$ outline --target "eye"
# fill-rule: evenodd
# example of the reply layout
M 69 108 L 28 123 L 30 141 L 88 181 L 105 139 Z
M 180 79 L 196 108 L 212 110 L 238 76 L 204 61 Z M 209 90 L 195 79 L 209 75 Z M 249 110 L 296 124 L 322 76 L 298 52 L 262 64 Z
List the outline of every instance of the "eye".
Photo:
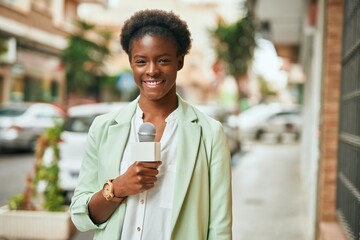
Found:
M 135 64 L 139 64 L 137 65 L 141 64 L 145 64 L 145 61 L 143 60 L 137 60 L 136 59 Z
M 170 61 L 170 60 L 166 58 L 163 58 L 159 59 L 159 62 L 163 64 L 171 62 Z
M 144 65 L 146 63 L 145 60 L 139 59 L 137 60 L 136 60 L 133 62 L 137 65 Z

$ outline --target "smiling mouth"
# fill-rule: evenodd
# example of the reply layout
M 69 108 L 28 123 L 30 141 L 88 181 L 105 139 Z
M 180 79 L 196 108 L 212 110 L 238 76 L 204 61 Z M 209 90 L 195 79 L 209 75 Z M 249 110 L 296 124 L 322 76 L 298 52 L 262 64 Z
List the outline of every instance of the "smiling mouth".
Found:
M 165 81 L 143 81 L 143 83 L 144 83 L 151 86 L 155 86 L 160 84 L 164 82 Z

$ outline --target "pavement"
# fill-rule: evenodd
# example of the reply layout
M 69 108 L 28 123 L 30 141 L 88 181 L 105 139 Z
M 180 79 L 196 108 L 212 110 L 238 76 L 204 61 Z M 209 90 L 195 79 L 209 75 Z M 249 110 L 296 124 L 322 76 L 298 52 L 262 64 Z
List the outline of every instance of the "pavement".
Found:
M 300 159 L 300 147 L 298 143 L 290 142 L 277 144 L 279 143 L 271 142 L 256 143 L 245 146 L 243 151 L 233 157 L 233 170 L 232 174 L 233 180 L 233 240 L 309 240 L 305 238 L 305 198 L 301 188 L 299 163 Z M 77 233 L 72 240 L 80 240 L 91 239 L 93 234 L 91 231 L 86 233 Z
M 309 240 L 305 238 L 305 195 L 302 190 L 300 179 L 300 148 L 299 143 L 290 143 L 281 144 L 273 143 L 258 143 L 248 146 L 245 151 L 236 156 L 234 161 L 233 172 L 233 240 Z

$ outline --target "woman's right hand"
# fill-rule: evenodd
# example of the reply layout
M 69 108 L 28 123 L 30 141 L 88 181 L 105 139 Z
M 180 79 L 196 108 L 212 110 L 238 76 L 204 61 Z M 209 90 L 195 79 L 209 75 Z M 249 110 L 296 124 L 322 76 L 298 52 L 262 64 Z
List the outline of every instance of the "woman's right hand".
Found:
M 114 188 L 114 193 L 116 197 L 121 197 L 138 194 L 147 190 L 154 187 L 155 183 L 157 180 L 157 174 L 160 173 L 158 169 L 162 162 L 161 161 L 151 162 L 138 161 L 133 163 L 123 175 L 119 176 L 112 181 Z

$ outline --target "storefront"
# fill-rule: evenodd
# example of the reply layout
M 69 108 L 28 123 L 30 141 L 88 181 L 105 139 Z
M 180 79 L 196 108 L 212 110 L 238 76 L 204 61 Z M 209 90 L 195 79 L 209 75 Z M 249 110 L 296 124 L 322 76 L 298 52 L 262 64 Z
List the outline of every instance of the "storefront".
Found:
M 62 103 L 64 96 L 64 71 L 62 67 L 60 58 L 44 53 L 36 51 L 36 49 L 17 48 L 16 59 L 13 64 L 3 64 L 0 68 L 0 102 L 53 102 Z
M 64 5 L 64 10 L 55 9 L 53 5 L 50 5 L 43 1 L 20 1 L 7 1 L 0 4 L 0 9 L 1 13 L 0 18 L 0 103 L 15 102 L 27 102 L 34 101 L 63 103 L 65 78 L 64 71 L 61 66 L 61 53 L 68 43 L 66 37 L 69 31 L 63 27 L 62 21 L 57 18 L 63 15 L 67 5 Z
M 64 82 L 63 77 L 64 76 L 59 57 L 49 55 L 29 49 L 18 49 L 16 62 L 11 68 L 10 75 L 11 73 L 10 100 L 14 102 L 29 101 L 61 102 L 62 98 L 61 90 Z

